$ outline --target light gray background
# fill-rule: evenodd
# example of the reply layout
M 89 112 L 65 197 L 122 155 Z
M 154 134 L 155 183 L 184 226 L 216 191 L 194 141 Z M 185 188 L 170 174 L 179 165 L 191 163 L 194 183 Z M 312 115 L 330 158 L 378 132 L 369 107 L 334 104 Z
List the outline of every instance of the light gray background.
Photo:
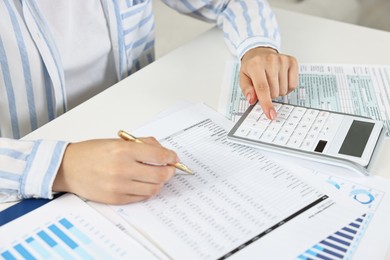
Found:
M 304 13 L 317 16 L 370 27 L 382 30 L 386 30 L 390 31 L 390 0 L 269 0 L 270 4 L 275 7 Z M 153 6 L 155 14 L 156 24 L 156 57 L 158 58 L 170 51 L 174 49 L 212 27 L 213 25 L 180 14 L 168 7 L 160 0 L 153 0 Z

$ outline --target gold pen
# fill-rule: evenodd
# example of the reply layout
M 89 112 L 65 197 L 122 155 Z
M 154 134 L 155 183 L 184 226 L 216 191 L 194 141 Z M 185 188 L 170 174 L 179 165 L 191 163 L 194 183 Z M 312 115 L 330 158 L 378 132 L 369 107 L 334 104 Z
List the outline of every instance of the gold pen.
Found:
M 126 132 L 122 130 L 119 130 L 118 132 L 118 136 L 122 138 L 123 140 L 136 142 L 137 143 L 144 143 L 143 141 Z M 194 172 L 189 168 L 187 166 L 180 162 L 176 163 L 171 165 L 170 163 L 169 165 L 173 166 L 176 168 L 189 174 L 194 174 Z

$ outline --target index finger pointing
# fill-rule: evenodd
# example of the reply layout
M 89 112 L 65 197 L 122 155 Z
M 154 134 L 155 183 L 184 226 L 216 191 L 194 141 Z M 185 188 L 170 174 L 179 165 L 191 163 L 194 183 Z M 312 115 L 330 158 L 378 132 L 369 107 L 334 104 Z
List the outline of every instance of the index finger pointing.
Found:
M 268 119 L 272 120 L 277 117 L 276 116 L 276 112 L 273 106 L 272 101 L 270 90 L 270 88 L 265 72 L 264 72 L 257 74 L 252 80 L 257 97 L 264 113 L 267 117 Z

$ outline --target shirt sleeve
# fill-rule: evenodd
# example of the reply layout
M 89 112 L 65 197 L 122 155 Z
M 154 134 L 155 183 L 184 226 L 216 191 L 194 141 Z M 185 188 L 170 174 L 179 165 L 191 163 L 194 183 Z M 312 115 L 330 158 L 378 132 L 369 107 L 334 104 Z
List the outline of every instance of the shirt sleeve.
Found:
M 178 0 L 162 0 L 169 6 L 180 12 L 208 22 L 215 22 L 219 27 L 223 29 L 224 37 L 231 52 L 241 59 L 244 54 L 250 49 L 261 46 L 275 48 L 278 52 L 280 49 L 280 34 L 276 18 L 267 0 Z
M 46 198 L 50 199 L 53 197 L 52 186 L 57 172 L 62 160 L 63 155 L 68 143 L 60 141 L 39 140 L 33 141 L 17 140 L 5 138 L 0 138 L 0 202 L 6 202 L 18 200 L 26 198 Z

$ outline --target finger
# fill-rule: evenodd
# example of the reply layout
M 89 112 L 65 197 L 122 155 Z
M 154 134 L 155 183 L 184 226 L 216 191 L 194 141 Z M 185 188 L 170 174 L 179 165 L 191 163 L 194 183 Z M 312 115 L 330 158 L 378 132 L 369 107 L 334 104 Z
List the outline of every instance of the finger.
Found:
M 240 85 L 242 92 L 249 104 L 253 105 L 257 100 L 257 97 L 251 80 L 245 73 L 241 72 L 240 73 Z
M 284 96 L 288 94 L 288 68 L 285 66 L 281 66 L 280 70 L 279 71 L 279 78 L 278 76 L 279 82 L 279 94 L 280 96 Z
M 274 64 L 271 64 L 266 70 L 266 76 L 271 99 L 277 98 L 279 95 L 279 66 Z
M 124 203 L 122 204 L 126 204 L 133 203 L 143 201 L 148 199 L 151 197 L 145 196 L 139 196 L 131 195 L 127 195 L 125 198 Z
M 163 183 L 156 184 L 152 183 L 148 183 L 131 180 L 130 180 L 126 182 L 122 182 L 120 185 L 119 184 L 115 192 L 117 193 L 130 195 L 139 196 L 144 196 L 149 197 L 155 195 L 160 191 L 163 186 Z
M 138 138 L 143 142 L 148 144 L 155 145 L 160 147 L 162 146 L 155 137 L 140 137 L 142 138 Z
M 252 82 L 253 82 L 257 97 L 264 113 L 267 117 L 269 119 L 273 120 L 276 116 L 276 112 L 274 109 L 272 102 L 271 95 L 267 79 L 265 72 L 259 72 L 256 76 L 252 78 Z
M 153 144 L 141 143 L 143 144 L 136 143 L 132 143 L 133 145 L 132 149 L 129 150 L 129 152 L 133 158 L 137 161 L 142 162 L 152 163 L 161 165 L 172 164 L 180 161 L 177 155 L 174 151 L 168 149 L 161 146 L 157 146 Z
M 290 92 L 294 90 L 298 85 L 299 81 L 298 68 L 297 60 L 296 62 L 295 58 L 292 58 L 291 64 L 288 71 L 288 92 Z
M 129 179 L 135 180 L 141 182 L 157 184 L 161 184 L 166 182 L 170 180 L 175 174 L 176 172 L 176 168 L 172 166 L 162 166 L 150 165 L 142 163 L 138 163 L 137 165 L 133 165 L 131 176 L 129 176 Z

